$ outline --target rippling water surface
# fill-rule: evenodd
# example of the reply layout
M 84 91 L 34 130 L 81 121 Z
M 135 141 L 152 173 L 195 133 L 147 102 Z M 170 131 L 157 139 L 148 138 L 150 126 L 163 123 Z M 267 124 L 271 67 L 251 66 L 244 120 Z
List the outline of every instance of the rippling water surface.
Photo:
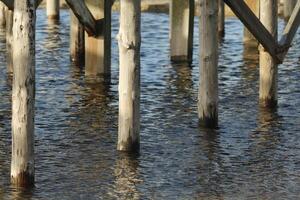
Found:
M 6 75 L 5 44 L 5 32 L 0 33 L 0 199 L 183 199 L 298 199 L 300 195 L 300 61 L 300 35 L 298 34 L 284 64 L 279 66 L 279 103 L 278 110 L 274 112 L 258 108 L 258 64 L 256 50 L 244 48 L 242 41 L 242 25 L 237 19 L 229 18 L 226 22 L 226 37 L 220 48 L 219 82 L 220 86 L 220 126 L 218 130 L 209 130 L 198 128 L 197 121 L 198 55 L 198 18 L 195 24 L 194 61 L 192 66 L 170 64 L 169 59 L 169 44 L 168 40 L 169 16 L 164 14 L 142 14 L 143 41 L 141 52 L 141 155 L 127 155 L 116 151 L 118 103 L 118 50 L 116 40 L 113 40 L 112 55 L 112 80 L 110 85 L 106 86 L 100 82 L 86 78 L 83 70 L 71 64 L 69 60 L 69 12 L 62 9 L 60 25 L 48 25 L 44 10 L 37 10 L 36 66 L 36 121 L 35 128 L 36 184 L 33 190 L 19 190 L 11 187 L 9 181 L 11 142 L 11 79 Z M 116 35 L 118 30 L 118 14 L 113 13 L 113 39 Z M 285 23 L 280 21 L 280 31 Z

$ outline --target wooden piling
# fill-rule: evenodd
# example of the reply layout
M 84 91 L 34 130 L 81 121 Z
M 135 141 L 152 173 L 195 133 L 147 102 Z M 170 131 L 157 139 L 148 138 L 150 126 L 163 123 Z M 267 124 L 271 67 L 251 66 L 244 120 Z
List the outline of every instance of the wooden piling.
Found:
M 283 11 L 284 17 L 287 21 L 289 19 L 295 7 L 295 5 L 297 2 L 297 0 L 284 0 L 283 7 Z
M 83 65 L 84 63 L 85 47 L 84 43 L 85 37 L 84 28 L 73 13 L 74 12 L 70 11 L 70 23 L 71 21 L 70 30 L 70 58 L 73 63 L 77 65 Z
M 12 93 L 12 150 L 11 173 L 11 180 L 13 184 L 24 187 L 33 185 L 34 181 L 34 115 L 35 93 L 35 23 L 36 17 L 35 4 L 35 0 L 28 0 L 24 1 L 14 1 L 14 13 L 13 36 L 13 59 L 14 69 Z
M 221 37 L 221 38 L 225 36 L 225 5 L 223 0 L 219 0 L 219 8 L 218 15 L 219 19 L 218 20 L 218 29 L 219 37 Z
M 47 16 L 49 20 L 51 20 L 55 21 L 59 20 L 59 15 L 60 5 L 60 1 L 58 0 L 47 0 L 46 4 Z
M 4 28 L 6 23 L 6 19 L 5 19 L 7 7 L 1 2 L 0 3 L 0 27 L 3 28 Z
M 259 96 L 261 105 L 265 107 L 275 107 L 277 104 L 277 71 L 278 71 L 276 62 L 268 52 L 266 52 L 264 48 L 260 47 L 260 62 L 259 60 L 260 68 L 260 81 Z M 260 11 L 261 9 L 260 16 L 261 21 L 266 28 L 276 40 L 278 36 L 277 29 L 278 24 L 277 23 L 278 14 L 277 10 L 278 7 L 277 0 L 265 0 L 260 2 Z
M 256 39 L 245 26 L 244 28 L 244 37 L 243 39 L 244 43 L 249 43 L 250 45 L 257 46 L 258 44 L 258 43 Z M 244 0 L 247 4 L 248 6 L 257 17 L 259 17 L 259 0 Z
M 85 39 L 85 74 L 89 76 L 94 76 L 103 75 L 108 76 L 110 75 L 111 55 L 111 0 L 85 0 L 87 6 L 93 15 L 96 20 L 102 20 L 102 23 L 98 23 L 98 28 L 103 30 L 101 35 L 94 37 L 89 37 L 86 32 Z
M 182 62 L 183 61 L 192 62 L 193 46 L 193 41 L 194 19 L 194 0 L 171 0 L 170 13 L 170 39 L 171 61 L 178 61 Z
M 13 38 L 13 11 L 7 9 L 5 13 L 6 15 L 5 20 L 6 18 L 6 55 L 7 67 L 7 71 L 8 73 L 12 73 L 13 71 L 13 52 L 12 48 Z
M 198 110 L 199 120 L 200 124 L 206 127 L 213 128 L 217 127 L 218 123 L 218 75 L 217 71 L 218 61 L 218 22 L 217 24 L 218 16 L 218 2 L 210 0 L 200 0 L 200 19 L 199 23 L 200 33 L 200 77 L 198 99 Z
M 138 151 L 140 138 L 139 139 L 140 123 L 140 56 L 141 34 L 141 30 L 140 26 L 141 20 L 141 0 L 121 0 L 120 5 L 120 27 L 118 37 L 120 62 L 119 81 L 119 119 L 118 142 L 117 149 L 121 151 Z

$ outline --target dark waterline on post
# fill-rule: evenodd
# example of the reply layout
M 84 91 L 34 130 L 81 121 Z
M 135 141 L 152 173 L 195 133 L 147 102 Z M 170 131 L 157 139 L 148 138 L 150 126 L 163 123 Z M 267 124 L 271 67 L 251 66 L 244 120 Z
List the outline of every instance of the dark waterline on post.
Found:
M 299 164 L 300 96 L 300 63 L 299 56 L 300 44 L 296 42 L 290 51 L 284 64 L 279 66 L 278 111 L 261 109 L 258 104 L 258 63 L 254 51 L 243 50 L 243 25 L 235 18 L 226 19 L 226 36 L 220 46 L 219 81 L 220 94 L 219 111 L 219 129 L 215 130 L 199 128 L 197 116 L 198 70 L 198 17 L 196 21 L 194 43 L 194 61 L 192 66 L 184 64 L 171 64 L 169 60 L 169 17 L 164 14 L 142 14 L 141 81 L 141 150 L 139 156 L 128 155 L 116 151 L 118 106 L 118 53 L 117 42 L 113 38 L 111 81 L 109 85 L 85 77 L 84 70 L 72 65 L 69 59 L 69 11 L 62 10 L 59 24 L 47 24 L 46 10 L 37 10 L 36 57 L 36 98 L 35 151 L 36 158 L 35 189 L 25 190 L 11 187 L 9 179 L 11 142 L 11 83 L 6 73 L 5 54 L 5 32 L 0 32 L 0 187 L 0 199 L 78 199 L 115 199 L 119 198 L 138 199 L 199 199 L 235 198 L 246 199 L 267 197 L 271 199 L 297 199 L 300 193 L 299 180 L 300 169 Z M 116 36 L 118 29 L 118 15 L 113 13 L 112 38 Z M 299 31 L 295 40 L 300 41 Z M 280 19 L 280 31 L 284 24 Z

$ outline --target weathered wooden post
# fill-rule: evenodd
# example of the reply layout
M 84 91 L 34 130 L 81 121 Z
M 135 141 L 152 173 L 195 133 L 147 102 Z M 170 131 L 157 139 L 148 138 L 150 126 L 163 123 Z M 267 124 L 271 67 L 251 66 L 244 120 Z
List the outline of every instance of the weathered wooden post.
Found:
M 297 0 L 285 0 L 283 6 L 284 6 L 283 11 L 284 17 L 287 21 L 289 19 L 295 7 L 295 5 L 297 2 Z
M 218 123 L 218 75 L 217 71 L 218 65 L 218 22 L 217 24 L 218 16 L 218 1 L 206 0 L 200 0 L 200 19 L 199 23 L 200 33 L 200 75 L 198 99 L 198 109 L 199 121 L 201 125 L 212 128 L 217 127 Z
M 194 0 L 171 0 L 170 13 L 171 18 L 170 25 L 170 39 L 171 61 L 183 61 L 192 62 L 193 46 L 193 41 L 194 19 Z
M 34 116 L 35 94 L 35 23 L 36 17 L 35 4 L 35 0 L 26 0 L 20 1 L 14 1 L 14 13 L 13 36 L 13 61 L 14 69 L 12 93 L 12 150 L 11 173 L 11 177 L 12 183 L 18 186 L 28 186 L 33 185 L 34 181 Z
M 121 151 L 138 151 L 140 138 L 139 139 L 140 123 L 140 56 L 141 34 L 141 30 L 140 26 L 141 20 L 141 0 L 120 0 L 120 27 L 118 37 L 120 62 L 119 81 L 119 119 L 118 142 L 117 149 Z
M 105 75 L 108 76 L 110 75 L 111 55 L 111 4 L 112 4 L 111 0 L 85 0 L 87 6 L 93 15 L 96 20 L 102 20 L 101 25 L 98 25 L 103 31 L 101 35 L 94 37 L 89 37 L 86 32 L 85 39 L 85 74 L 89 76 Z
M 4 28 L 6 23 L 6 19 L 5 19 L 7 7 L 0 1 L 0 27 Z
M 13 38 L 13 30 L 12 32 L 13 26 L 13 11 L 7 9 L 6 12 L 6 47 L 6 53 L 7 67 L 7 71 L 8 73 L 12 73 L 13 71 L 13 52 L 12 48 Z
M 249 43 L 251 45 L 257 46 L 258 44 L 257 40 L 256 39 L 245 26 L 244 28 L 244 40 L 243 38 L 244 43 Z M 252 13 L 253 11 L 258 18 L 259 16 L 259 0 L 244 0 L 252 11 Z
M 84 64 L 84 58 L 85 50 L 84 39 L 85 37 L 84 28 L 73 13 L 74 12 L 70 11 L 70 23 L 71 21 L 70 30 L 70 58 L 76 65 L 80 65 Z
M 269 53 L 262 47 L 260 47 L 260 81 L 259 96 L 261 105 L 265 107 L 273 107 L 277 105 L 277 65 L 275 61 Z M 277 32 L 278 28 L 277 29 L 278 7 L 277 0 L 264 0 L 260 2 L 260 17 L 261 21 L 274 38 L 277 40 L 278 34 Z
M 219 37 L 224 37 L 225 35 L 225 7 L 224 2 L 223 0 L 219 0 L 219 6 L 218 17 L 219 15 L 218 24 L 218 29 Z
M 60 5 L 60 1 L 58 0 L 47 0 L 46 4 L 47 16 L 49 20 L 51 20 L 55 21 L 59 20 L 59 15 Z

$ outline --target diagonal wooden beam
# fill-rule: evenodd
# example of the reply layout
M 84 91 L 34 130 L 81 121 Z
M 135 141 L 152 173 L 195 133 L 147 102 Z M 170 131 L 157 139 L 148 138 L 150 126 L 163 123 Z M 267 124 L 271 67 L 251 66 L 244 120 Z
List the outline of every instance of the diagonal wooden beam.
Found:
M 1 0 L 8 8 L 9 10 L 13 10 L 14 8 L 14 0 Z M 36 9 L 40 4 L 42 1 L 43 0 L 36 0 L 36 7 L 35 5 Z
M 83 0 L 66 0 L 66 2 L 77 18 L 78 20 L 84 27 L 89 36 L 96 36 L 100 34 L 101 34 L 102 30 L 97 30 L 97 27 L 99 27 L 99 29 L 101 29 L 101 24 L 103 20 L 101 21 L 96 20 L 93 16 Z
M 300 1 L 297 1 L 297 3 L 287 24 L 284 30 L 283 35 L 279 42 L 279 46 L 285 50 L 280 54 L 281 61 L 282 60 L 283 61 L 290 47 L 296 33 L 300 24 Z
M 270 54 L 277 62 L 280 62 L 280 59 L 278 53 L 279 50 L 277 42 L 269 32 L 255 15 L 243 0 L 224 0 L 224 1 L 232 10 L 235 14 L 242 22 L 255 37 L 260 43 Z

